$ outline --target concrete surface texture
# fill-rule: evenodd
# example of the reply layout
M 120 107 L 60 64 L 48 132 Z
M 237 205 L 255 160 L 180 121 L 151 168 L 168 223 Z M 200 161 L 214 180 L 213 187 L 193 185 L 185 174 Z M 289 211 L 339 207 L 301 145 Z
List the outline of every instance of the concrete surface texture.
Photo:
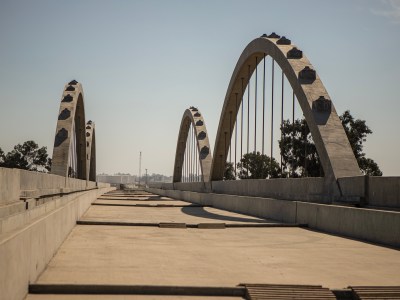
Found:
M 106 206 L 91 206 L 81 219 L 83 221 L 95 221 L 100 220 L 126 222 L 149 223 L 179 223 L 196 224 L 209 222 L 216 223 L 224 223 L 229 224 L 236 223 L 277 223 L 276 221 L 257 218 L 208 207 L 192 207 L 188 206 L 182 207 L 140 207 Z
M 319 285 L 332 289 L 342 289 L 352 285 L 400 285 L 400 251 L 297 227 L 251 228 L 242 226 L 248 222 L 271 222 L 267 220 L 207 207 L 112 207 L 93 204 L 81 220 L 110 220 L 123 222 L 132 221 L 137 223 L 164 222 L 184 222 L 188 223 L 209 222 L 231 222 L 239 227 L 222 229 L 172 228 L 133 226 L 99 225 L 76 225 L 47 267 L 33 285 L 41 287 L 58 285 L 133 286 L 159 287 L 163 286 L 229 288 L 237 288 L 239 284 L 248 283 Z M 42 294 L 36 295 L 32 294 L 27 296 L 27 300 L 66 299 L 120 299 L 114 296 L 80 295 L 48 295 Z M 118 296 L 122 299 L 186 299 L 214 299 L 211 297 L 197 297 L 163 295 L 133 296 Z M 217 299 L 240 299 L 240 297 L 221 298 Z M 107 202 L 124 202 L 120 200 L 107 200 Z
M 161 205 L 168 206 L 172 205 L 175 206 L 189 206 L 193 205 L 192 203 L 183 201 L 175 200 L 147 200 L 147 201 L 143 199 L 139 200 L 117 199 L 114 200 L 110 199 L 105 199 L 99 198 L 93 203 L 96 204 L 101 204 L 108 205 L 106 204 L 115 205 L 129 205 L 133 206 L 137 205 L 148 206 L 163 206 Z
M 241 283 L 314 284 L 319 284 L 331 288 L 342 288 L 352 285 L 400 285 L 400 255 L 399 251 L 298 228 L 249 228 L 219 229 L 176 229 L 82 225 L 75 228 L 59 250 L 57 254 L 36 283 L 93 284 L 179 285 L 184 286 L 235 286 Z

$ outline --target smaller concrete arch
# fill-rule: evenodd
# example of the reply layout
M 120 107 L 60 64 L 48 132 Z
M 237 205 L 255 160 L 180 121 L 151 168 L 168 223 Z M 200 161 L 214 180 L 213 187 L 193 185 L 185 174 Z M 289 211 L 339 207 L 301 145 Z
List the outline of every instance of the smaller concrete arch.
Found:
M 186 148 L 186 144 L 191 124 L 193 127 L 195 132 L 197 148 L 199 155 L 200 164 L 202 175 L 202 182 L 209 182 L 212 160 L 212 156 L 206 127 L 203 116 L 198 109 L 194 107 L 190 107 L 189 109 L 186 109 L 183 115 L 180 127 L 177 144 L 173 178 L 173 182 L 181 182 L 182 178 L 182 170 Z
M 65 85 L 62 96 L 58 117 L 53 151 L 51 173 L 67 177 L 73 177 L 81 179 L 87 179 L 87 166 L 86 161 L 87 157 L 86 146 L 85 114 L 83 90 L 81 84 L 74 80 Z
M 87 162 L 86 161 L 87 167 L 87 176 L 88 180 L 92 181 L 96 181 L 96 150 L 95 129 L 95 124 L 93 121 L 89 120 L 86 125 L 86 132 Z

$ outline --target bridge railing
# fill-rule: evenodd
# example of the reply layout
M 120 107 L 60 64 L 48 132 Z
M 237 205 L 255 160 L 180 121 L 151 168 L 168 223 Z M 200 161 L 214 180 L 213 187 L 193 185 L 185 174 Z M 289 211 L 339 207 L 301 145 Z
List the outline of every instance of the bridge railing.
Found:
M 262 179 L 253 179 L 226 181 L 198 182 L 162 183 L 150 183 L 148 187 L 164 190 L 175 190 L 206 193 L 212 193 L 243 196 L 270 198 L 285 200 L 310 202 L 317 203 L 334 203 L 339 200 L 342 204 L 355 204 L 375 208 L 400 209 L 400 177 L 353 176 L 340 178 L 337 180 L 340 191 L 338 189 L 335 194 L 326 193 L 328 182 L 322 177 L 290 178 L 278 178 L 266 180 Z

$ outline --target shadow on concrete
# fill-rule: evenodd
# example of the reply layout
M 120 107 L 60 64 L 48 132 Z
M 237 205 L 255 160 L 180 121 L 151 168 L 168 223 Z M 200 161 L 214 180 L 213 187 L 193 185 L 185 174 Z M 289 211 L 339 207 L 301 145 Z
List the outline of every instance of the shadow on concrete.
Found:
M 215 220 L 228 221 L 236 222 L 255 223 L 269 223 L 271 222 L 264 219 L 255 219 L 240 217 L 238 217 L 222 215 L 210 212 L 205 210 L 204 207 L 192 207 L 188 206 L 182 208 L 181 211 L 186 214 L 192 216 L 206 218 Z

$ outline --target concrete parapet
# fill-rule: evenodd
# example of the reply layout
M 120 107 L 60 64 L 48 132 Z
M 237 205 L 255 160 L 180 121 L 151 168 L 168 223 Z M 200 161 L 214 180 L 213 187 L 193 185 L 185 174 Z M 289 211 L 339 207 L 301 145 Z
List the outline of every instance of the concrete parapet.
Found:
M 14 169 L 0 168 L 0 206 L 8 204 L 20 200 L 20 174 L 19 170 Z
M 400 177 L 369 177 L 368 186 L 368 204 L 372 206 L 387 207 L 396 208 L 400 208 Z
M 365 197 L 366 180 L 366 176 L 360 176 L 346 177 L 338 178 L 337 180 L 341 193 L 343 197 Z
M 166 183 L 162 182 L 158 182 L 156 183 L 149 183 L 148 186 L 152 188 L 163 189 L 165 189 L 169 190 L 174 189 L 174 183 Z
M 388 211 L 332 205 L 327 205 L 311 203 L 297 202 L 297 222 L 302 223 L 306 223 L 311 228 L 320 230 L 326 232 L 354 238 L 371 242 L 383 244 L 395 247 L 400 247 L 400 212 Z
M 25 209 L 26 204 L 20 200 L 35 199 L 46 197 L 58 196 L 62 194 L 66 194 L 100 188 L 108 188 L 110 185 L 106 183 L 99 183 L 56 175 L 17 169 L 0 168 L 0 218 L 16 213 L 20 212 Z
M 15 299 L 20 300 L 26 296 L 29 283 L 35 282 L 38 276 L 44 269 L 59 247 L 75 225 L 77 220 L 81 217 L 95 199 L 100 195 L 114 189 L 109 187 L 80 192 L 57 198 L 47 202 L 43 205 L 37 206 L 20 213 L 8 217 L 1 220 L 0 225 L 1 232 L 0 237 L 0 300 L 4 299 L 11 300 Z
M 324 203 L 330 203 L 334 197 L 340 198 L 339 190 L 332 189 L 328 190 L 327 186 L 332 183 L 326 182 L 325 178 L 311 177 L 307 178 L 280 178 L 267 180 L 263 179 L 234 180 L 230 181 L 195 182 L 163 183 L 152 184 L 148 185 L 152 188 L 198 192 L 210 192 L 220 194 L 273 198 L 278 199 L 295 200 Z
M 385 208 L 391 208 L 400 209 L 400 177 L 383 177 L 361 176 L 357 176 L 353 177 L 347 177 L 339 178 L 338 182 L 342 195 L 344 199 L 359 198 L 362 200 L 362 204 L 369 206 Z
M 329 192 L 325 189 L 326 185 L 325 179 L 321 177 L 310 177 L 306 178 L 279 178 L 266 180 L 264 179 L 255 179 L 226 181 L 212 181 L 212 191 L 215 193 L 237 195 L 260 197 L 269 197 L 278 199 L 307 201 L 314 202 L 330 202 Z
M 186 191 L 201 192 L 210 192 L 211 190 L 211 184 L 208 182 L 183 182 L 175 182 L 177 183 L 173 183 L 173 189 Z M 165 188 L 168 186 L 166 185 L 162 186 Z

